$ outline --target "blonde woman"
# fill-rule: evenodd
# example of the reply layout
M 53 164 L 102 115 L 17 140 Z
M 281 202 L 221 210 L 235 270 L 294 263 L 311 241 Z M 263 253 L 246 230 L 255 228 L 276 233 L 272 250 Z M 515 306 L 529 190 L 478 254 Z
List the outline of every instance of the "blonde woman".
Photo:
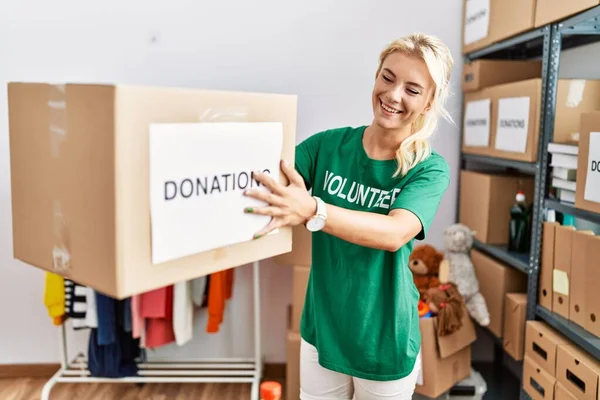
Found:
M 268 202 L 268 206 L 246 211 L 273 217 L 269 225 L 257 234 L 257 238 L 279 227 L 303 224 L 312 232 L 312 265 L 301 322 L 301 399 L 391 399 L 408 400 L 412 398 L 420 366 L 420 336 L 417 304 L 419 296 L 408 267 L 408 259 L 415 239 L 424 239 L 449 183 L 449 169 L 445 160 L 432 149 L 428 141 L 434 132 L 440 117 L 451 119 L 444 108 L 453 61 L 449 49 L 436 37 L 414 33 L 393 42 L 381 53 L 372 94 L 373 120 L 369 126 L 336 128 L 315 134 L 296 146 L 295 168 L 283 162 L 282 170 L 290 180 L 289 186 L 282 186 L 267 176 L 258 174 L 257 179 L 269 188 L 269 192 L 248 191 L 247 195 Z

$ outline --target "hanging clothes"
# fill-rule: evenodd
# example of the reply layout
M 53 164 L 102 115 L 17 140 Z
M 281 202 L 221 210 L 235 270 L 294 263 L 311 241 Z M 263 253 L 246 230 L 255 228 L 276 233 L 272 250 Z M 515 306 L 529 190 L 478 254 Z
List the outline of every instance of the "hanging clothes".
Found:
M 219 331 L 225 309 L 226 301 L 232 297 L 234 274 L 234 268 L 233 268 L 211 274 L 209 283 L 208 304 L 208 314 L 207 333 L 215 333 Z
M 193 279 L 191 282 L 191 289 L 193 302 L 195 306 L 200 307 L 204 305 L 207 292 L 207 286 L 208 276 L 204 276 Z
M 192 281 L 185 281 L 183 282 L 179 282 L 174 285 L 173 314 L 173 329 L 176 342 L 180 347 L 191 341 L 193 335 L 193 325 L 194 305 L 192 297 Z
M 62 324 L 66 316 L 65 311 L 65 289 L 64 278 L 57 274 L 50 272 L 46 272 L 45 278 L 44 297 L 43 301 L 51 318 L 54 325 L 59 326 Z
M 86 287 L 75 282 L 69 279 L 64 279 L 65 297 L 65 313 L 72 322 L 72 325 L 75 330 L 83 329 L 87 327 L 85 319 L 87 306 L 87 291 Z
M 140 340 L 140 347 L 145 349 L 145 321 L 141 311 L 142 295 L 134 295 L 131 300 L 132 329 L 132 337 Z
M 96 304 L 96 293 L 92 288 L 88 287 L 86 289 L 86 306 L 85 323 L 87 327 L 92 328 L 98 328 L 98 320 Z
M 166 287 L 150 291 L 141 295 L 141 315 L 146 321 L 146 325 L 145 348 L 156 348 L 176 341 L 173 329 L 173 286 Z

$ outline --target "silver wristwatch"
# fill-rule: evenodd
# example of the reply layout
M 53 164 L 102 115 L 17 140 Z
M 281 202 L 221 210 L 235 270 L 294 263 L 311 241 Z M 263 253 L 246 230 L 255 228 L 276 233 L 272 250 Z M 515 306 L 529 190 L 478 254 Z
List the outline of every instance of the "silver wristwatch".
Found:
M 321 230 L 325 225 L 327 217 L 327 210 L 325 202 L 320 198 L 316 196 L 312 196 L 316 201 L 317 205 L 317 209 L 315 215 L 309 219 L 306 223 L 306 227 L 309 231 L 314 232 Z

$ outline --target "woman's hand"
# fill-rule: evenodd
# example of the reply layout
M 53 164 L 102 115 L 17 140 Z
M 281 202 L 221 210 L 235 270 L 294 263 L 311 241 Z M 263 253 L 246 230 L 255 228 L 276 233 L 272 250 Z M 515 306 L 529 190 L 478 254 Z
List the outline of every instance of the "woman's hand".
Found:
M 273 217 L 268 225 L 254 235 L 254 239 L 263 236 L 275 229 L 287 226 L 295 226 L 304 223 L 316 213 L 316 202 L 308 192 L 301 176 L 295 169 L 286 162 L 282 161 L 282 171 L 286 175 L 290 182 L 288 186 L 284 186 L 266 174 L 254 172 L 253 178 L 263 184 L 270 192 L 262 190 L 250 189 L 245 192 L 245 195 L 265 202 L 269 204 L 268 206 L 255 208 L 246 208 L 244 212 L 262 215 L 267 215 Z

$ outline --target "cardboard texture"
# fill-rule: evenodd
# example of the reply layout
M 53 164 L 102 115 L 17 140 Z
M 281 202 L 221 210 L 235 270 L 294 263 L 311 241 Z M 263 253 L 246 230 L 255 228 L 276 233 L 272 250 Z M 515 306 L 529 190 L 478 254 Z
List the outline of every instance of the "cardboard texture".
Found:
M 600 243 L 600 241 L 593 237 L 595 232 L 580 230 L 575 232 L 572 245 L 571 260 L 570 282 L 569 303 L 569 319 L 582 327 L 585 327 L 586 313 L 586 283 L 589 278 L 586 271 L 588 265 L 595 267 L 596 263 L 594 259 L 589 258 L 590 251 L 593 251 L 592 246 Z
M 597 400 L 599 379 L 600 377 L 600 362 L 594 359 L 573 343 L 568 345 L 563 345 L 558 347 L 557 372 L 557 379 L 569 392 L 574 394 L 578 399 L 585 400 Z
M 287 400 L 298 400 L 300 397 L 300 352 L 301 338 L 300 334 L 296 332 L 288 331 L 286 345 L 286 378 L 285 391 Z
M 551 377 L 556 377 L 557 367 L 557 357 L 558 347 L 571 343 L 568 339 L 548 325 L 540 321 L 530 320 L 526 322 L 525 355 L 548 373 Z
M 578 400 L 578 398 L 567 390 L 560 382 L 556 382 L 555 387 L 554 400 Z
M 524 358 L 523 369 L 523 388 L 528 395 L 534 400 L 554 400 L 554 390 L 556 381 L 555 378 L 542 368 L 526 354 Z
M 488 0 L 489 8 L 485 14 L 477 12 L 476 18 L 487 18 L 489 26 L 486 35 L 479 39 L 471 43 L 467 43 L 468 39 L 466 34 L 467 24 L 476 23 L 480 21 L 475 21 L 467 15 L 467 4 L 469 0 L 465 0 L 463 8 L 463 54 L 476 50 L 533 28 L 534 24 L 535 0 Z
M 307 230 L 305 226 L 301 224 L 292 228 L 292 250 L 288 252 L 273 257 L 274 262 L 281 265 L 295 265 L 308 266 L 312 265 L 312 236 L 311 232 Z
M 600 4 L 599 0 L 571 0 L 567 1 L 561 0 L 536 0 L 535 19 L 534 26 L 538 27 L 557 21 L 567 18 L 573 15 Z
M 415 393 L 432 398 L 438 397 L 461 380 L 469 376 L 471 371 L 471 345 L 476 339 L 475 326 L 466 312 L 463 321 L 463 327 L 454 334 L 439 338 L 436 333 L 437 318 L 420 318 L 420 328 L 422 340 L 421 349 L 422 353 L 423 385 L 416 385 Z
M 537 158 L 538 139 L 540 130 L 539 115 L 541 92 L 541 79 L 536 78 L 492 86 L 465 94 L 465 108 L 470 101 L 486 98 L 491 99 L 490 143 L 489 147 L 476 146 L 465 146 L 463 134 L 462 150 L 466 153 L 486 155 L 527 162 L 535 162 Z M 600 80 L 558 79 L 553 141 L 557 143 L 573 143 L 574 136 L 580 132 L 581 124 L 581 114 L 595 111 L 600 109 Z M 502 150 L 499 140 L 498 127 L 500 116 L 500 103 L 508 100 L 529 99 L 529 111 L 527 121 L 523 118 L 506 120 L 511 123 L 519 122 L 527 125 L 526 146 L 524 152 Z M 510 130 L 516 134 L 520 131 L 515 127 L 519 124 L 512 124 Z
M 569 318 L 569 295 L 570 289 L 569 278 L 571 274 L 571 263 L 573 240 L 576 229 L 572 226 L 557 226 L 555 234 L 554 266 L 553 277 L 553 312 L 558 314 L 567 319 Z
M 598 289 L 598 282 L 600 282 L 600 268 L 598 268 L 598 260 L 600 260 L 600 236 L 591 236 L 587 238 L 586 253 L 586 259 L 588 260 L 585 265 L 585 312 L 586 316 L 584 328 L 591 333 L 600 337 L 600 292 Z M 593 259 L 593 262 L 588 261 Z
M 581 115 L 581 128 L 579 144 L 577 171 L 576 181 L 577 183 L 575 195 L 575 207 L 600 214 L 600 202 L 585 199 L 585 190 L 588 179 L 588 174 L 595 174 L 600 177 L 600 152 L 595 154 L 591 154 L 590 149 L 590 136 L 591 132 L 600 132 L 600 112 L 594 112 L 590 113 L 585 113 Z M 595 165 L 590 164 L 590 157 L 591 157 Z M 590 166 L 592 166 L 593 171 L 590 171 Z
M 554 259 L 555 238 L 556 226 L 561 225 L 556 222 L 543 222 L 542 235 L 542 248 L 541 263 L 539 277 L 539 304 L 543 307 L 551 311 L 552 311 L 553 297 L 553 281 Z
M 541 73 L 542 63 L 537 61 L 498 60 L 490 60 L 480 59 L 469 63 L 465 63 L 463 67 L 463 73 L 462 88 L 463 92 L 470 92 L 493 86 L 541 77 Z
M 290 228 L 281 229 L 280 233 L 156 265 L 151 262 L 151 234 L 149 184 L 149 124 L 156 122 L 199 122 L 202 114 L 214 110 L 243 110 L 249 122 L 282 122 L 284 133 L 282 157 L 293 163 L 296 131 L 297 97 L 292 95 L 261 94 L 184 89 L 109 85 L 68 84 L 63 87 L 41 83 L 8 83 L 14 257 L 30 265 L 60 274 L 115 298 L 122 298 L 200 276 L 289 252 L 292 248 L 292 232 Z M 66 269 L 56 270 L 53 265 L 53 249 L 66 245 L 71 263 Z M 52 104 L 66 104 L 65 108 L 48 107 Z
M 291 330 L 294 332 L 299 332 L 302 313 L 310 272 L 310 267 L 295 265 L 293 268 L 293 279 L 292 302 L 292 311 Z
M 460 180 L 459 221 L 475 231 L 475 237 L 482 242 L 492 244 L 504 244 L 508 243 L 510 215 L 510 209 L 515 201 L 515 196 L 519 190 L 523 190 L 528 203 L 533 200 L 534 181 L 533 177 L 498 173 L 489 173 L 467 170 L 462 170 Z
M 525 331 L 527 296 L 525 293 L 507 293 L 505 299 L 503 333 L 503 345 L 505 352 L 518 361 L 522 360 L 524 355 Z
M 490 322 L 488 329 L 498 337 L 502 337 L 503 330 L 505 297 L 507 293 L 526 293 L 527 289 L 527 276 L 524 274 L 477 250 L 472 250 L 471 255 L 472 260 L 479 283 L 481 293 L 486 301 L 490 316 Z

